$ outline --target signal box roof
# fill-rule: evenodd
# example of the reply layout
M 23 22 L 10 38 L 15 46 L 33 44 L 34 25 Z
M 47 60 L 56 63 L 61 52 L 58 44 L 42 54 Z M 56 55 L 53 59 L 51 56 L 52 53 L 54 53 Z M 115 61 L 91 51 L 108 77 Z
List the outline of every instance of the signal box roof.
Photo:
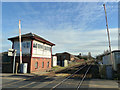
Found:
M 55 44 L 51 42 L 50 42 L 47 40 L 46 40 L 43 38 L 33 33 L 29 33 L 21 35 L 21 39 L 28 38 L 34 40 L 36 40 L 49 45 L 51 46 L 55 46 Z M 16 37 L 8 38 L 8 40 L 15 41 L 13 40 L 17 39 L 19 40 L 19 36 L 14 36 Z

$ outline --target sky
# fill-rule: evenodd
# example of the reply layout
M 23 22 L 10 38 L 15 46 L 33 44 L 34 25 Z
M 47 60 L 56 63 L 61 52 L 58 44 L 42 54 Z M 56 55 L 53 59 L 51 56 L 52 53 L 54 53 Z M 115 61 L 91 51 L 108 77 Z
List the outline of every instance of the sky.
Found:
M 82 53 L 82 55 L 87 55 L 90 51 L 93 57 L 104 52 L 104 50 L 110 49 L 108 47 L 108 43 L 106 27 L 105 15 L 103 5 L 104 2 L 3 2 L 2 5 L 2 50 L 0 50 L 0 52 L 6 51 L 10 48 L 12 47 L 12 43 L 8 40 L 6 40 L 10 37 L 11 37 L 19 35 L 19 31 L 18 27 L 19 19 L 21 20 L 21 30 L 22 34 L 28 33 L 31 32 L 36 34 L 56 44 L 53 48 L 53 54 L 63 52 L 70 52 L 68 53 L 79 55 L 77 54 Z M 108 18 L 108 22 L 110 34 L 112 50 L 117 50 L 118 48 L 118 3 L 116 2 L 105 2 L 106 6 L 107 14 Z

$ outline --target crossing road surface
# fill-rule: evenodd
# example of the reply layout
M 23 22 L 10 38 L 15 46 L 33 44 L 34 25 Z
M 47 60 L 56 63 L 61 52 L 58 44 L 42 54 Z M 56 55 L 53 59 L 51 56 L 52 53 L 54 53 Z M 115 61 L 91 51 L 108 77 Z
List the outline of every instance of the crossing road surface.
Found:
M 40 77 L 36 77 L 28 79 L 29 78 L 22 79 L 11 77 L 13 78 L 9 77 L 6 77 L 2 79 L 2 88 L 49 88 L 49 89 L 56 85 L 57 84 L 65 78 L 66 77 L 52 77 L 42 76 L 38 76 Z M 116 81 L 110 80 L 93 79 L 87 79 L 89 80 L 85 80 L 81 87 L 82 88 L 118 88 L 118 83 Z M 76 88 L 78 83 L 79 83 L 79 79 L 70 79 L 65 82 L 63 82 L 65 83 L 61 86 L 57 88 Z M 26 80 L 27 79 L 29 80 Z
M 2 74 L 0 78 L 2 79 L 2 84 L 0 86 L 2 86 L 3 90 L 5 88 L 35 88 L 33 89 L 41 88 L 45 88 L 49 90 L 61 88 L 64 89 L 62 88 L 69 89 L 77 89 L 77 88 L 80 83 L 82 79 L 81 76 L 83 77 L 85 75 L 81 72 L 85 72 L 84 73 L 89 69 L 86 68 L 85 70 L 85 67 L 83 71 L 79 71 L 79 73 L 77 72 L 74 76 L 67 78 L 71 75 L 70 73 L 74 71 L 68 72 L 58 73 L 54 76 L 46 75 L 37 76 L 29 74 L 19 74 L 15 75 L 11 74 Z M 102 89 L 98 89 L 100 90 L 104 90 L 103 89 L 104 88 L 109 88 L 109 90 L 118 90 L 118 85 L 117 81 L 113 80 L 109 80 L 93 78 L 85 78 L 81 85 L 79 89 L 83 88 L 91 88 L 90 90 L 94 89 L 93 88 L 97 89 L 95 88 L 102 88 Z M 76 70 L 79 68 L 77 67 L 74 69 Z M 61 74 L 62 74 L 62 76 L 58 75 Z M 89 72 L 88 70 L 88 74 L 90 74 Z M 92 72 L 91 68 L 90 69 Z M 86 89 L 88 90 L 90 89 Z M 65 82 L 62 82 L 63 81 Z M 63 83 L 60 83 L 61 82 Z M 53 88 L 54 87 L 56 88 Z
M 2 86 L 3 89 L 10 88 L 32 88 L 36 89 L 43 88 L 50 90 L 57 89 L 75 89 L 77 90 L 83 88 L 87 88 L 87 90 L 93 90 L 94 87 L 94 89 L 101 88 L 101 89 L 98 90 L 104 90 L 103 88 L 108 88 L 108 90 L 118 90 L 118 85 L 117 81 L 113 80 L 109 80 L 101 79 L 96 78 L 97 74 L 97 71 L 94 69 L 98 68 L 94 65 L 88 64 L 90 65 L 86 65 L 69 68 L 68 70 L 64 70 L 59 72 L 52 76 L 53 75 L 48 74 L 40 75 L 38 76 L 30 74 L 7 74 L 3 73 L 0 78 L 2 79 L 2 84 L 0 86 Z M 78 89 L 77 87 L 80 85 L 80 86 Z M 92 75 L 92 78 L 89 77 Z M 82 83 L 80 82 L 83 81 Z

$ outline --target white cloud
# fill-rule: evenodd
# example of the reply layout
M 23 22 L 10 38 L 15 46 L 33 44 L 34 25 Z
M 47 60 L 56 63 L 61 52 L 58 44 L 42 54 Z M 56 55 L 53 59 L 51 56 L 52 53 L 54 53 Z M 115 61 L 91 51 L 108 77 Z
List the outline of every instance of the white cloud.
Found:
M 46 39 L 51 41 L 52 42 L 56 44 L 57 45 L 53 47 L 53 52 L 54 54 L 58 52 L 62 52 L 67 51 L 73 54 L 77 54 L 81 52 L 81 53 L 86 54 L 89 52 L 91 52 L 93 56 L 94 56 L 101 53 L 105 50 L 109 49 L 108 46 L 108 42 L 106 29 L 100 30 L 89 31 L 85 31 L 79 30 L 80 31 L 70 29 L 66 29 L 64 30 L 47 30 L 49 31 L 43 30 L 34 30 L 34 33 L 39 35 Z M 112 50 L 118 49 L 118 30 L 117 28 L 113 28 L 108 30 L 110 30 L 111 43 L 112 45 Z M 29 31 L 25 29 L 24 31 Z
M 101 22 L 103 23 L 105 23 L 105 17 L 104 13 L 103 2 L 93 3 L 84 2 L 80 3 L 75 3 L 77 4 L 71 3 L 65 3 L 55 4 L 51 6 L 51 3 L 43 3 L 45 4 L 39 3 L 39 5 L 33 5 L 33 6 L 29 3 L 24 3 L 22 8 L 18 3 L 18 6 L 16 5 L 17 8 L 20 9 L 21 12 L 15 12 L 18 14 L 17 18 L 19 19 L 20 17 L 23 21 L 25 26 L 30 28 L 31 27 L 38 27 L 38 22 L 39 24 L 39 26 L 44 28 L 45 27 L 47 26 L 49 28 L 62 28 L 67 26 L 68 27 L 79 29 L 82 28 L 82 30 L 86 30 L 96 28 L 95 26 L 100 24 Z M 112 3 L 109 3 L 106 7 L 108 16 L 112 13 L 116 13 L 117 11 L 115 10 L 119 10 L 118 9 L 116 4 L 115 6 L 113 2 L 114 7 L 112 9 Z M 35 6 L 36 7 L 41 9 L 42 8 L 44 9 L 41 10 L 36 10 Z M 11 18 L 11 21 L 9 18 L 9 21 L 14 22 L 15 20 Z M 54 24 L 56 24 L 56 27 L 54 27 Z M 46 9 L 44 10 L 45 7 Z M 109 17 L 112 18 L 114 17 Z M 102 24 L 104 25 L 106 24 Z M 48 9 L 50 10 L 47 10 Z M 55 9 L 57 10 L 54 10 Z M 31 22 L 28 22 L 29 21 Z
M 101 53 L 105 50 L 109 49 L 108 46 L 108 42 L 106 29 L 101 30 L 87 31 L 78 30 L 68 29 L 62 30 L 64 29 L 60 30 L 46 30 L 48 31 L 41 29 L 35 29 L 33 33 L 37 34 L 46 39 L 56 44 L 57 45 L 53 47 L 53 54 L 57 53 L 58 52 L 62 52 L 67 51 L 73 54 L 77 54 L 81 52 L 81 53 L 86 54 L 89 52 L 91 52 L 93 56 L 94 56 Z M 111 42 L 112 46 L 112 50 L 114 50 L 118 49 L 118 29 L 116 28 L 111 28 L 113 29 L 109 29 L 110 33 Z M 4 49 L 10 48 L 10 42 L 4 42 L 8 39 L 6 38 L 2 38 L 4 39 L 3 48 Z M 22 29 L 22 32 L 26 33 L 34 30 L 28 29 Z M 13 30 L 14 32 L 16 31 L 16 35 L 15 33 L 13 34 L 9 34 L 9 38 L 10 36 L 14 36 L 18 35 L 18 34 L 17 30 Z

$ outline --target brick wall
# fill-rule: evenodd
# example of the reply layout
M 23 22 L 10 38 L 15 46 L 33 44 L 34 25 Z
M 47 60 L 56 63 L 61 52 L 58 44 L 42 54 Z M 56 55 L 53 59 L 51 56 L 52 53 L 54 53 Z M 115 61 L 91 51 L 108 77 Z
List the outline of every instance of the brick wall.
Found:
M 48 70 L 51 69 L 51 58 L 44 58 L 36 57 L 32 57 L 31 60 L 31 69 L 30 67 L 31 71 L 31 72 L 42 71 Z M 47 63 L 49 62 L 49 68 L 47 64 Z

